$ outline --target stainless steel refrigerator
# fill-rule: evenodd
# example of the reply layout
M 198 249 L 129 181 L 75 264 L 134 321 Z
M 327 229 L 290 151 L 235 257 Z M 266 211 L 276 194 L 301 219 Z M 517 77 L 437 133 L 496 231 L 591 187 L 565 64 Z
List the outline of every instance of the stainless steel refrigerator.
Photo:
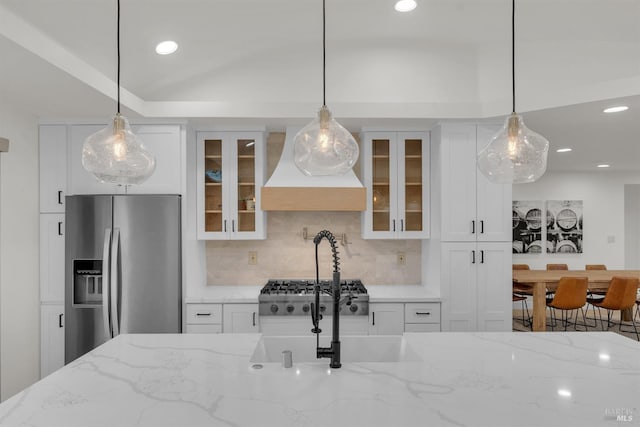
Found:
M 65 276 L 65 364 L 70 362 L 120 333 L 181 333 L 181 312 L 182 298 L 181 269 L 181 197 L 176 195 L 79 195 L 66 197 Z

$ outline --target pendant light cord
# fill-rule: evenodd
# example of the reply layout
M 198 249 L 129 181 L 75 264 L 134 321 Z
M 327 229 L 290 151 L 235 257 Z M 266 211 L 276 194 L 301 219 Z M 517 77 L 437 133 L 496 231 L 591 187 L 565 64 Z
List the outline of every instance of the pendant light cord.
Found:
M 120 0 L 117 0 L 117 113 L 120 114 Z
M 322 34 L 323 42 L 322 46 L 323 52 L 323 73 L 322 77 L 323 91 L 323 106 L 327 107 L 326 106 L 326 19 L 325 0 L 323 0 L 322 5 L 323 8 L 322 13 L 323 11 L 322 19 L 323 23 Z
M 516 94 L 515 87 L 515 0 L 512 0 L 512 113 L 515 113 L 515 92 Z

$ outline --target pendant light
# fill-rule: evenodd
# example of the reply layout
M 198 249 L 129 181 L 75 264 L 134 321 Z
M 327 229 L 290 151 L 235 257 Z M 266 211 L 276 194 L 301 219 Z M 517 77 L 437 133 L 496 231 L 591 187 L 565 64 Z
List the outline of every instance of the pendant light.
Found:
M 314 120 L 299 131 L 294 138 L 294 161 L 297 167 L 306 175 L 313 176 L 339 175 L 344 174 L 350 170 L 358 159 L 359 151 L 358 144 L 350 133 L 334 119 L 326 104 L 326 23 L 325 0 L 322 0 L 322 18 L 323 28 L 322 32 L 323 44 L 323 69 L 322 73 L 323 83 L 323 104 Z
M 122 185 L 140 184 L 150 177 L 155 169 L 155 158 L 144 146 L 141 140 L 131 130 L 128 120 L 120 114 L 120 0 L 117 0 L 117 112 L 107 127 L 89 136 L 84 142 L 82 156 L 82 163 L 84 168 L 91 173 L 101 182 Z
M 502 129 L 494 135 L 487 146 L 478 154 L 477 163 L 480 170 L 491 182 L 503 184 L 517 184 L 534 182 L 546 172 L 549 143 L 547 139 L 526 127 L 521 116 L 515 112 L 515 0 L 512 0 L 512 113 L 506 120 Z

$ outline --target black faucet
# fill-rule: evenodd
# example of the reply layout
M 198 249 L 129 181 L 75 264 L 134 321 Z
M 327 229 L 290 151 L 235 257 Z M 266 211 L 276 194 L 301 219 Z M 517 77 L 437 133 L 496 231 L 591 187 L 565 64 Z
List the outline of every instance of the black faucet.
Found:
M 316 268 L 315 299 L 315 303 L 311 303 L 311 314 L 313 326 L 312 332 L 316 334 L 317 340 L 317 347 L 316 354 L 317 358 L 331 358 L 330 368 L 341 368 L 341 363 L 340 359 L 341 353 L 339 334 L 339 328 L 340 298 L 341 294 L 340 281 L 339 260 L 336 242 L 335 238 L 332 233 L 327 230 L 323 230 L 316 235 L 313 240 L 315 244 Z M 333 256 L 333 279 L 331 291 L 327 292 L 333 299 L 333 318 L 331 347 L 320 347 L 319 342 L 319 335 L 321 331 L 319 327 L 319 322 L 322 318 L 320 311 L 320 292 L 322 291 L 319 279 L 318 254 L 318 245 L 323 238 L 326 238 L 330 243 Z M 352 301 L 350 297 L 347 305 Z

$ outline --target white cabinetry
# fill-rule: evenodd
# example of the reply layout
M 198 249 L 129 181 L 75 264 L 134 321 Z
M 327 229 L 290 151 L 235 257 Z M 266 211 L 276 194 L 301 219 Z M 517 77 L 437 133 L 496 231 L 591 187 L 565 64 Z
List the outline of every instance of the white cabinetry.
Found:
M 443 301 L 442 330 L 447 331 L 510 331 L 512 327 L 511 278 L 511 242 L 488 242 L 484 243 L 468 242 L 445 243 L 442 246 L 442 295 Z
M 64 197 L 67 192 L 67 127 L 64 125 L 44 125 L 39 127 L 39 162 L 40 174 L 39 178 L 40 200 L 40 213 L 64 213 L 65 208 L 64 203 Z
M 264 184 L 266 164 L 266 146 L 263 132 L 246 131 L 248 132 L 197 132 L 197 209 L 198 239 L 266 239 L 265 212 L 260 209 L 260 189 Z
M 405 320 L 404 315 L 404 304 L 400 303 L 369 303 L 369 334 L 376 335 L 389 335 L 402 334 L 404 331 L 404 324 Z
M 222 304 L 210 304 L 186 304 L 186 333 L 222 333 Z
M 437 178 L 440 182 L 440 258 L 441 276 L 442 312 L 442 331 L 511 331 L 511 326 L 511 241 L 511 185 L 491 184 L 477 169 L 476 160 L 477 154 L 489 141 L 492 135 L 498 130 L 498 126 L 455 123 L 440 125 L 435 134 L 439 162 Z
M 131 186 L 126 190 L 130 194 L 181 194 L 183 180 L 185 159 L 182 131 L 180 125 L 132 125 L 132 131 L 140 138 L 147 149 L 156 157 L 156 168 L 152 176 L 146 181 L 139 185 Z M 70 194 L 108 194 L 123 193 L 123 187 L 111 184 L 99 183 L 92 174 L 86 171 L 82 165 L 82 150 L 84 142 L 88 136 L 104 128 L 104 125 L 75 125 L 71 127 L 70 168 Z
M 429 194 L 429 165 L 430 145 L 428 132 L 389 132 L 365 131 L 362 135 L 362 155 L 363 173 L 366 190 L 367 209 L 362 213 L 362 238 L 398 239 L 421 238 L 429 238 L 429 211 L 430 207 Z
M 40 298 L 41 302 L 59 303 L 64 303 L 64 296 L 65 264 L 64 257 L 65 251 L 64 228 L 64 214 L 40 214 Z
M 405 332 L 440 332 L 440 303 L 433 303 L 406 303 L 404 308 L 405 320 Z
M 500 128 L 488 126 L 471 124 L 447 124 L 441 126 L 440 131 L 441 208 L 441 241 L 511 241 L 511 186 L 490 183 L 477 168 L 476 161 L 477 154 L 489 141 L 490 137 Z
M 40 371 L 41 379 L 64 365 L 64 304 L 41 304 L 41 366 Z
M 223 333 L 255 333 L 259 332 L 259 327 L 258 304 L 230 304 L 232 303 L 223 305 Z

